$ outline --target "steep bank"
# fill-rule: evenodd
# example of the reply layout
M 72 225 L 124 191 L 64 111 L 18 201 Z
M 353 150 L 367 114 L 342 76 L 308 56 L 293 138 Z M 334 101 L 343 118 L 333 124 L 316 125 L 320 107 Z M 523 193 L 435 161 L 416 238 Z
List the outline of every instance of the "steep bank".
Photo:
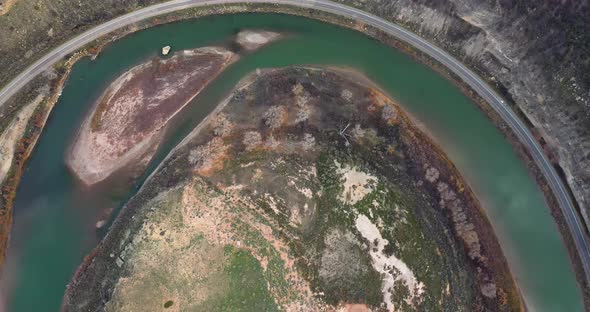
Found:
M 223 48 L 201 48 L 177 53 L 172 57 L 164 60 L 155 58 L 126 72 L 108 87 L 84 121 L 67 158 L 67 163 L 75 175 L 87 185 L 92 185 L 105 179 L 118 170 L 133 164 L 132 172 L 141 172 L 154 154 L 169 120 L 189 102 L 213 79 L 230 64 L 237 59 L 237 55 Z
M 144 305 L 184 309 L 192 307 L 234 307 L 245 310 L 257 308 L 296 310 L 311 310 L 349 305 L 387 309 L 470 311 L 477 310 L 513 311 L 521 307 L 517 291 L 495 238 L 472 193 L 438 147 L 416 128 L 400 107 L 358 75 L 340 71 L 302 68 L 260 71 L 247 77 L 232 94 L 175 149 L 122 212 L 106 238 L 79 269 L 67 291 L 64 306 L 67 311 L 94 309 L 145 309 Z M 249 280 L 240 291 L 232 290 L 236 279 Z M 236 256 L 243 257 L 240 263 L 233 262 Z

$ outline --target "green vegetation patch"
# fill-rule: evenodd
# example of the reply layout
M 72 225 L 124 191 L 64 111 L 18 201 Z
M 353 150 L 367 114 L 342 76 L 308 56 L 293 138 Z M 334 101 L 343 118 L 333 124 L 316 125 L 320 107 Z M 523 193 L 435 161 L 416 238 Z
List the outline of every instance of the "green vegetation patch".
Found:
M 278 307 L 268 291 L 264 276 L 263 270 L 259 262 L 250 252 L 227 245 L 224 249 L 227 262 L 224 272 L 229 282 L 229 288 L 221 298 L 216 298 L 203 304 L 209 311 L 278 311 Z

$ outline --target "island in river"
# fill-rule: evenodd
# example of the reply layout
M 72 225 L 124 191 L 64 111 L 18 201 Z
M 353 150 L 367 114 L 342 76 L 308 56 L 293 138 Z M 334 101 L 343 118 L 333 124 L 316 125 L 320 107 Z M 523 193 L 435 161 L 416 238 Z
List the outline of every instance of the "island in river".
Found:
M 63 305 L 65 311 L 105 310 L 109 311 L 190 310 L 273 311 L 383 310 L 388 311 L 512 311 L 523 309 L 520 297 L 494 234 L 474 195 L 445 155 L 396 103 L 360 74 L 342 69 L 288 67 L 257 71 L 242 80 L 230 95 L 177 146 L 122 211 L 106 237 L 81 266 L 68 287 Z
M 202 90 L 208 83 L 237 58 L 236 54 L 222 48 L 200 48 L 181 52 L 168 59 L 162 60 L 155 58 L 128 71 L 110 85 L 96 104 L 91 113 L 84 121 L 70 152 L 66 162 L 76 176 L 85 184 L 92 185 L 105 179 L 116 171 L 133 164 L 133 171 L 142 171 L 154 154 L 161 139 L 168 121 Z
M 124 168 L 134 174 L 142 172 L 154 155 L 164 135 L 168 122 L 226 68 L 238 59 L 239 55 L 222 47 L 207 47 L 182 51 L 167 59 L 154 58 L 129 70 L 112 83 L 104 92 L 83 122 L 66 160 L 68 167 L 85 185 L 91 186 L 106 179 L 116 172 Z M 244 51 L 252 51 L 279 38 L 280 34 L 268 31 L 245 30 L 237 34 L 235 41 Z

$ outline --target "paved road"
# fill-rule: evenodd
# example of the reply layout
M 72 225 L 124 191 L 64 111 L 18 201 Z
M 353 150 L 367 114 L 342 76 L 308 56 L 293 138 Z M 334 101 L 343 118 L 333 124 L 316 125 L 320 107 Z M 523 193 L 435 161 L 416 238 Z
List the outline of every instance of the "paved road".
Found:
M 21 88 L 36 76 L 50 67 L 65 56 L 100 37 L 110 32 L 141 20 L 187 8 L 217 4 L 248 3 L 266 3 L 283 4 L 320 10 L 351 18 L 375 27 L 387 33 L 412 45 L 444 65 L 461 78 L 492 106 L 514 131 L 519 139 L 528 149 L 547 180 L 558 201 L 574 239 L 575 245 L 580 255 L 587 279 L 590 280 L 590 247 L 584 232 L 582 223 L 575 210 L 574 205 L 559 176 L 526 126 L 504 102 L 498 94 L 493 90 L 479 77 L 460 62 L 441 49 L 402 27 L 362 11 L 326 0 L 192 0 L 174 0 L 144 8 L 119 17 L 95 27 L 63 44 L 40 59 L 20 74 L 0 91 L 0 107 Z

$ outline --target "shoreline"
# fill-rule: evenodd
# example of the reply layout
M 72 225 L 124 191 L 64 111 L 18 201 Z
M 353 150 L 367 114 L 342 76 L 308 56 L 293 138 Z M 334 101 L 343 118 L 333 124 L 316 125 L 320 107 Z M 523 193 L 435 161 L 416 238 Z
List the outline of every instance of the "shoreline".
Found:
M 41 135 L 47 121 L 50 117 L 51 113 L 61 94 L 62 89 L 74 64 L 80 59 L 89 55 L 86 51 L 75 53 L 75 54 L 65 61 L 62 68 L 63 72 L 59 74 L 57 78 L 48 83 L 51 89 L 50 93 L 47 99 L 43 99 L 34 109 L 33 113 L 26 125 L 25 135 L 20 139 L 16 145 L 16 151 L 13 159 L 13 163 L 4 178 L 3 182 L 0 184 L 2 197 L 0 204 L 0 268 L 4 263 L 12 231 L 13 203 L 16 196 L 16 190 L 20 182 L 27 161 L 31 155 L 37 142 Z
M 481 201 L 472 189 L 467 180 L 460 172 L 456 166 L 449 158 L 442 147 L 436 140 L 433 134 L 417 119 L 389 94 L 383 90 L 375 83 L 353 68 L 347 68 L 327 66 L 328 69 L 337 72 L 345 72 L 355 77 L 350 79 L 356 80 L 370 88 L 375 89 L 389 98 L 395 100 L 394 105 L 400 109 L 400 117 L 404 122 L 408 136 L 412 136 L 421 148 L 420 150 L 428 151 L 432 152 L 431 159 L 444 163 L 444 170 L 448 171 L 455 185 L 454 186 L 458 191 L 471 209 L 467 209 L 466 213 L 476 225 L 475 230 L 480 236 L 484 242 L 485 246 L 491 245 L 492 253 L 495 257 L 499 254 L 501 259 L 495 259 L 493 267 L 501 267 L 510 275 L 502 277 L 510 281 L 503 280 L 503 282 L 510 284 L 516 293 L 510 295 L 518 297 L 521 304 L 520 311 L 527 311 L 526 302 L 524 295 L 516 280 L 516 278 L 501 247 L 500 242 L 496 234 L 495 229 L 489 219 Z M 450 227 L 453 227 L 453 221 L 449 220 Z M 458 240 L 462 238 L 456 234 Z
M 509 265 L 499 240 L 484 208 L 481 202 L 469 185 L 468 181 L 463 177 L 455 165 L 448 157 L 441 146 L 433 139 L 429 132 L 422 130 L 419 124 L 415 123 L 414 119 L 408 112 L 404 110 L 404 117 L 408 119 L 407 125 L 410 132 L 424 149 L 437 154 L 431 158 L 437 158 L 445 164 L 444 169 L 448 170 L 457 189 L 462 190 L 460 196 L 464 197 L 467 205 L 470 206 L 465 212 L 475 224 L 475 232 L 479 234 L 480 238 L 484 243 L 482 245 L 491 249 L 491 253 L 494 258 L 492 267 L 502 267 L 508 274 L 508 276 L 501 276 L 497 271 L 493 273 L 495 277 L 500 275 L 502 283 L 510 284 L 516 293 L 511 295 L 519 298 L 520 306 L 520 311 L 527 311 L 525 298 L 513 272 Z M 452 224 L 454 221 L 448 221 Z
M 464 212 L 469 216 L 469 220 L 475 223 L 475 232 L 479 234 L 483 247 L 489 260 L 490 253 L 494 257 L 490 265 L 494 270 L 492 274 L 496 277 L 500 277 L 499 283 L 510 286 L 515 293 L 504 294 L 512 298 L 517 297 L 520 304 L 519 311 L 526 311 L 526 301 L 505 256 L 495 231 L 483 207 L 481 202 L 469 185 L 468 181 L 463 176 L 455 165 L 449 158 L 440 144 L 438 144 L 433 136 L 410 112 L 403 108 L 403 104 L 393 103 L 400 111 L 399 116 L 403 121 L 404 132 L 408 132 L 403 136 L 413 139 L 416 143 L 418 153 L 422 152 L 423 163 L 443 163 L 442 167 L 438 167 L 439 170 L 446 172 L 453 184 L 451 187 L 457 191 L 457 196 L 462 197 L 468 207 Z M 350 69 L 351 73 L 356 75 L 355 79 L 362 79 L 362 84 L 368 83 L 366 88 L 373 88 L 391 99 L 395 99 L 360 73 Z M 453 220 L 447 220 L 450 227 L 454 229 L 456 239 L 461 240 L 461 236 L 457 232 Z M 506 272 L 507 274 L 502 274 L 498 272 Z M 445 176 L 442 172 L 440 176 Z
M 585 306 L 590 302 L 590 292 L 584 276 L 583 269 L 572 239 L 569 229 L 564 221 L 564 217 L 553 193 L 549 189 L 547 182 L 525 148 L 516 137 L 514 133 L 494 110 L 468 86 L 445 67 L 407 44 L 396 39 L 370 26 L 328 13 L 309 9 L 304 9 L 281 5 L 258 5 L 235 5 L 221 8 L 217 6 L 184 10 L 153 18 L 125 27 L 99 39 L 103 43 L 97 47 L 94 43 L 82 49 L 82 55 L 76 57 L 63 77 L 63 81 L 55 91 L 51 98 L 55 98 L 53 103 L 48 105 L 45 109 L 43 122 L 39 130 L 42 129 L 59 95 L 60 90 L 68 76 L 69 70 L 80 57 L 98 54 L 104 45 L 121 38 L 136 31 L 155 26 L 191 18 L 196 18 L 210 15 L 239 13 L 245 11 L 289 14 L 306 17 L 353 29 L 401 51 L 420 63 L 425 64 L 453 83 L 483 111 L 511 144 L 519 156 L 525 163 L 530 173 L 542 191 L 568 251 L 576 276 L 578 283 L 582 290 Z M 15 189 L 26 161 L 29 156 L 40 132 L 28 146 L 28 151 L 21 160 L 17 162 L 16 177 L 8 175 L 6 181 L 16 179 L 12 185 Z M 6 242 L 3 249 L 1 254 L 5 252 Z M 534 130 L 529 124 L 529 130 Z M 0 258 L 1 263 L 4 258 Z

